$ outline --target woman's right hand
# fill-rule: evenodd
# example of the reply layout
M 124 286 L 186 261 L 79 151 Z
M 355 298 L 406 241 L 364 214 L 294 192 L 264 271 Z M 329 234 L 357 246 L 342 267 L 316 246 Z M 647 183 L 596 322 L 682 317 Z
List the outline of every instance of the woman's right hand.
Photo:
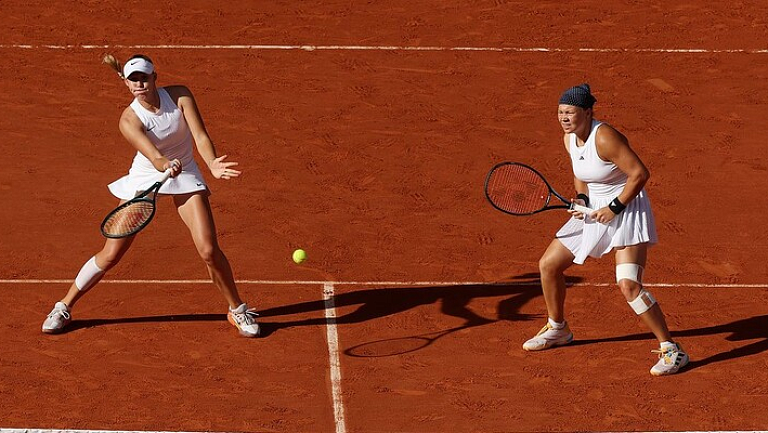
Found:
M 178 176 L 182 171 L 182 164 L 179 159 L 169 160 L 166 159 L 162 166 L 162 171 L 170 169 L 172 178 Z
M 568 212 L 575 218 L 581 220 L 585 219 L 585 214 L 577 210 L 573 209 L 569 209 Z M 586 207 L 586 202 L 582 199 L 571 199 L 571 202 Z

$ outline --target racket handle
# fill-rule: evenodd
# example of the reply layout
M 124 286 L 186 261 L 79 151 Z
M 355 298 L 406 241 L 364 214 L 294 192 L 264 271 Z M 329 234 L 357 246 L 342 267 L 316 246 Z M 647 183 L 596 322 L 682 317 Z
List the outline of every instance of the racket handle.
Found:
M 168 180 L 170 178 L 172 169 L 168 169 L 163 172 L 163 176 L 162 177 L 159 181 L 161 184 Z
M 585 214 L 586 215 L 590 215 L 593 211 L 593 209 L 575 203 L 571 203 L 571 207 L 570 208 L 571 210 L 575 210 Z

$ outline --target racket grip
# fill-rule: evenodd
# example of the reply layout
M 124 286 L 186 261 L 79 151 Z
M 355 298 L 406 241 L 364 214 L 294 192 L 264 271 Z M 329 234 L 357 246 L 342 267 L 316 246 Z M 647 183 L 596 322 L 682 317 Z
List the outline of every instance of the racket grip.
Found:
M 570 208 L 571 210 L 575 210 L 585 214 L 586 215 L 590 215 L 593 211 L 593 209 L 575 203 L 571 203 L 571 207 Z
M 171 169 L 168 169 L 163 172 L 163 175 L 159 182 L 163 183 L 169 179 L 171 175 Z

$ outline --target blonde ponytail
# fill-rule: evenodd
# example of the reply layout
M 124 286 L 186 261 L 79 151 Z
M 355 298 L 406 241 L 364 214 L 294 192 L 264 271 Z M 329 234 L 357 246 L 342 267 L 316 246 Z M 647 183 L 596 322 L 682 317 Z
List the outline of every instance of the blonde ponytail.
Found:
M 109 54 L 104 54 L 102 58 L 102 63 L 105 64 L 117 72 L 118 76 L 122 79 L 124 79 L 121 66 L 117 59 L 113 55 Z

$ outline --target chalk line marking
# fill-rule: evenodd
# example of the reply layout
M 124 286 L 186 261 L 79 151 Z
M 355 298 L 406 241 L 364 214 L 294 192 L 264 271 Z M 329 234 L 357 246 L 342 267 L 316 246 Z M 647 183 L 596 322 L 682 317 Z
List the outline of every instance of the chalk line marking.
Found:
M 314 51 L 394 51 L 439 52 L 451 51 L 468 52 L 512 52 L 527 53 L 532 52 L 555 53 L 670 53 L 697 54 L 768 54 L 768 49 L 716 49 L 694 48 L 563 48 L 541 47 L 504 47 L 462 46 L 406 46 L 376 45 L 291 45 L 269 44 L 221 44 L 217 45 L 203 44 L 146 44 L 126 45 L 122 44 L 108 45 L 86 44 L 0 44 L 0 49 L 26 49 L 69 50 L 140 49 L 217 50 L 283 50 Z
M 145 433 L 201 433 L 199 432 L 181 432 L 159 431 L 139 431 L 133 430 L 129 431 L 115 430 L 84 430 L 62 429 L 61 430 L 55 429 L 29 429 L 7 428 L 0 428 L 0 433 L 134 433 L 138 432 Z
M 334 417 L 336 429 L 336 433 L 345 433 L 346 429 L 344 412 L 343 397 L 341 387 L 341 376 L 338 335 L 336 327 L 336 314 L 334 298 L 334 283 L 323 283 L 323 297 L 325 305 L 326 329 L 327 341 L 329 357 L 330 377 L 334 410 Z
M 49 429 L 29 429 L 7 428 L 0 428 L 0 433 L 204 433 L 202 432 L 182 432 L 156 431 L 148 430 L 150 431 L 134 430 L 127 431 L 119 430 L 97 430 Z M 679 431 L 674 433 L 768 433 L 768 431 L 754 430 L 720 431 L 716 430 L 710 430 L 706 431 Z M 643 433 L 670 433 L 666 431 L 646 431 Z M 632 432 L 619 432 L 603 431 L 599 433 L 634 433 Z M 204 432 L 207 433 L 213 433 L 211 432 Z
M 529 287 L 541 286 L 539 281 L 482 282 L 462 281 L 330 281 L 310 280 L 306 281 L 298 280 L 245 280 L 236 280 L 236 284 L 251 285 L 324 285 L 329 284 L 334 286 L 345 285 L 368 286 L 516 286 Z M 745 284 L 737 283 L 727 284 L 683 282 L 679 283 L 643 283 L 647 287 L 661 287 L 710 288 L 756 288 L 761 289 L 768 288 L 768 284 Z M 147 279 L 128 280 L 123 278 L 113 280 L 101 280 L 98 284 L 167 284 L 172 285 L 195 284 L 211 284 L 211 280 L 197 279 L 171 279 L 167 280 Z M 73 279 L 0 279 L 0 284 L 71 284 Z M 570 287 L 613 287 L 616 283 L 588 282 L 566 283 Z

